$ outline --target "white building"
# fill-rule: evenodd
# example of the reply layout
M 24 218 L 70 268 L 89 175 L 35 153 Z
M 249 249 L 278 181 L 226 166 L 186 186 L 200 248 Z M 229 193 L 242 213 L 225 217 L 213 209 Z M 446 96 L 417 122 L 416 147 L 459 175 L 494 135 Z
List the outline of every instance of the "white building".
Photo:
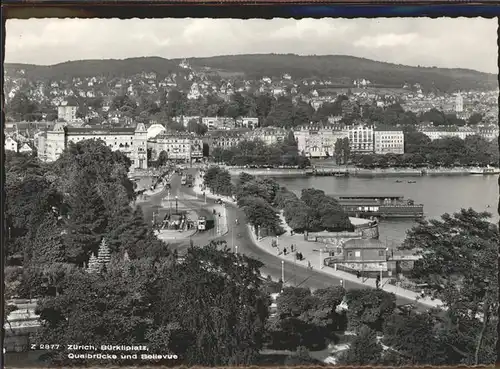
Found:
M 11 137 L 6 135 L 4 144 L 5 150 L 13 151 L 14 152 L 18 152 L 18 143 Z
M 203 156 L 203 144 L 200 138 L 195 137 L 191 134 L 175 132 L 176 133 L 162 133 L 148 140 L 148 148 L 152 148 L 152 159 L 156 161 L 162 151 L 166 151 L 168 160 L 187 162 L 194 159 L 201 159 Z
M 144 124 L 140 123 L 134 128 L 123 127 L 113 128 L 91 127 L 81 128 L 67 126 L 63 123 L 56 123 L 51 131 L 47 131 L 44 138 L 39 139 L 39 147 L 38 155 L 41 160 L 50 162 L 57 160 L 67 146 L 69 142 L 77 143 L 77 142 L 90 139 L 101 140 L 113 151 L 121 151 L 131 160 L 132 164 L 131 169 L 147 169 L 147 131 Z
M 374 131 L 372 126 L 365 125 L 359 124 L 360 125 L 350 126 L 348 130 L 348 135 L 350 146 L 351 152 L 356 153 L 374 153 Z
M 237 123 L 242 127 L 248 128 L 252 129 L 258 127 L 259 123 L 259 119 L 258 118 L 248 117 L 242 117 L 237 119 Z
M 404 135 L 403 131 L 391 130 L 374 130 L 374 150 L 375 154 L 386 154 L 390 153 L 395 154 L 404 154 Z
M 20 154 L 21 153 L 31 154 L 33 151 L 33 149 L 26 143 L 25 142 L 19 150 Z
M 459 93 L 458 93 L 455 100 L 455 112 L 458 113 L 462 113 L 464 109 L 463 107 L 463 103 L 464 103 L 462 95 Z
M 432 140 L 441 139 L 447 137 L 457 137 L 463 139 L 469 136 L 477 134 L 475 131 L 468 127 L 460 127 L 456 128 L 454 127 L 449 129 L 442 127 L 429 127 L 420 131 L 427 136 Z
M 323 158 L 334 155 L 335 145 L 338 139 L 348 138 L 348 132 L 342 125 L 328 125 L 324 126 L 320 125 L 310 125 L 299 127 L 294 131 L 294 136 L 297 142 L 299 152 L 308 157 L 313 158 Z
M 262 127 L 264 128 L 259 128 L 249 132 L 245 135 L 248 140 L 259 140 L 263 141 L 267 145 L 272 145 L 283 142 L 285 138 L 289 135 L 287 130 L 283 128 L 269 127 Z
M 58 106 L 58 119 L 67 122 L 72 122 L 72 121 L 76 120 L 76 113 L 78 108 L 76 106 L 60 105 L 62 106 Z

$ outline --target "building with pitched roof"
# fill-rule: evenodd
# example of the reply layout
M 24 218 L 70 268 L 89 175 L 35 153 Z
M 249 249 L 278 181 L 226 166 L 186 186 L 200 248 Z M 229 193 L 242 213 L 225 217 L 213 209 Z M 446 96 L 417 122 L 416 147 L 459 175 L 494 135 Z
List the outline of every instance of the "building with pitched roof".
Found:
M 114 128 L 92 127 L 70 127 L 63 123 L 56 123 L 52 130 L 44 132 L 43 137 L 38 139 L 38 156 L 43 161 L 49 162 L 57 160 L 70 142 L 76 143 L 87 139 L 102 140 L 112 151 L 121 151 L 131 160 L 132 164 L 131 169 L 147 169 L 147 131 L 143 123 L 139 123 L 136 127 L 120 127 Z

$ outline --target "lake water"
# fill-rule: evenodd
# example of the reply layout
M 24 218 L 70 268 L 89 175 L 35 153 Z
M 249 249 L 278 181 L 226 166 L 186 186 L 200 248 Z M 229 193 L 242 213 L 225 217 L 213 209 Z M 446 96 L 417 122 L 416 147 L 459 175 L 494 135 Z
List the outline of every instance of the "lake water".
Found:
M 300 196 L 300 191 L 304 188 L 314 188 L 322 190 L 327 194 L 348 194 L 352 195 L 363 194 L 385 195 L 390 194 L 403 196 L 407 199 L 411 199 L 418 203 L 424 204 L 424 210 L 426 218 L 437 218 L 446 213 L 452 213 L 464 208 L 472 207 L 475 211 L 487 211 L 493 214 L 492 220 L 498 222 L 497 204 L 499 192 L 498 178 L 495 174 L 488 176 L 426 176 L 415 178 L 399 178 L 403 183 L 396 183 L 397 177 L 371 178 L 347 177 L 313 177 L 291 178 L 275 178 L 279 183 Z M 415 221 L 407 219 L 401 220 L 382 220 L 380 224 L 380 241 L 398 244 L 404 240 L 406 231 L 414 225 Z M 408 183 L 408 180 L 416 180 L 416 183 Z

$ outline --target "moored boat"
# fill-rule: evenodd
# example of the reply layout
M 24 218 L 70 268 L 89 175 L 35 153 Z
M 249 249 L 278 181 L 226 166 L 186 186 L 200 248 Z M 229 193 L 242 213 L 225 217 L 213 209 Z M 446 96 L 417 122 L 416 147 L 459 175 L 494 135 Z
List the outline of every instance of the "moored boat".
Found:
M 420 218 L 424 217 L 423 204 L 415 204 L 413 200 L 409 199 L 404 199 L 404 196 L 398 195 L 330 195 L 336 199 L 349 216 L 362 217 L 398 218 Z

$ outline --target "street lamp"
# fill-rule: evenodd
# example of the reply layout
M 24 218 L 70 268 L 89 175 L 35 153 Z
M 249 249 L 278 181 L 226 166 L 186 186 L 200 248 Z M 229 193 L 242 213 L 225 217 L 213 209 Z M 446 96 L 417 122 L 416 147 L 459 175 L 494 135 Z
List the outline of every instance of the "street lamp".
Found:
M 319 268 L 321 269 L 323 268 L 323 264 L 322 259 L 323 261 L 323 251 L 320 247 L 320 258 L 319 262 L 320 262 Z

